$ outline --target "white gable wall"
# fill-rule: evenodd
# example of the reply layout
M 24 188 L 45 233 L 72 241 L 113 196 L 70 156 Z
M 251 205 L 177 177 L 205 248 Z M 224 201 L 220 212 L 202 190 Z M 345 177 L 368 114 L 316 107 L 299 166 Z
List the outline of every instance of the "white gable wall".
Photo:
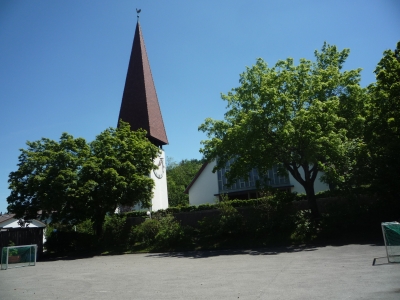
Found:
M 20 228 L 20 226 L 18 224 L 18 222 L 19 220 L 13 218 L 9 220 L 0 225 L 0 228 Z M 45 224 L 42 223 L 35 220 L 31 220 L 33 221 L 29 224 L 28 228 L 41 227 L 45 227 Z
M 189 194 L 189 205 L 197 205 L 209 203 L 216 203 L 217 196 L 213 196 L 219 193 L 218 184 L 218 180 L 217 173 L 212 173 L 212 170 L 217 163 L 214 161 L 207 165 L 193 184 L 188 192 Z M 329 190 L 329 185 L 320 181 L 320 179 L 323 174 L 322 172 L 319 172 L 315 181 L 314 186 L 315 193 L 323 191 Z M 299 194 L 305 194 L 305 191 L 302 185 L 294 179 L 294 178 L 289 172 L 289 177 L 290 185 L 294 185 L 290 190 Z M 304 170 L 301 167 L 299 170 L 301 176 L 304 176 Z
M 212 170 L 217 162 L 213 161 L 208 164 L 191 187 L 189 191 L 189 205 L 198 205 L 208 203 L 212 204 L 216 202 L 217 197 L 213 196 L 219 192 L 218 187 L 218 180 L 217 173 L 212 173 Z

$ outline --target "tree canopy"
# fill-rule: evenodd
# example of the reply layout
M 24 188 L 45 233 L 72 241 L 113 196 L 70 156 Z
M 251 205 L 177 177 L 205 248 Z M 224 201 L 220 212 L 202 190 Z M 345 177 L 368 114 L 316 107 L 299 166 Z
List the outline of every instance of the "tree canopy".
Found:
M 395 50 L 387 50 L 383 53 L 383 57 L 378 64 L 375 70 L 376 78 L 376 83 L 372 84 L 368 87 L 370 98 L 367 117 L 366 135 L 366 143 L 368 146 L 368 159 L 366 164 L 367 168 L 363 170 L 374 187 L 387 196 L 390 195 L 398 199 L 400 195 L 398 185 L 400 178 L 400 72 L 400 42 L 398 42 Z
M 9 174 L 9 186 L 11 193 L 7 200 L 9 204 L 8 211 L 15 213 L 17 218 L 24 217 L 28 219 L 37 217 L 40 210 L 42 219 L 51 216 L 52 222 L 76 224 L 86 219 L 92 219 L 97 234 L 101 234 L 101 228 L 106 214 L 115 212 L 117 205 L 132 206 L 138 203 L 145 207 L 150 207 L 154 182 L 149 176 L 151 170 L 155 168 L 152 160 L 159 154 L 159 149 L 147 140 L 145 130 L 131 131 L 128 123 L 120 122 L 119 128 L 109 128 L 99 134 L 93 142 L 88 143 L 82 138 L 76 138 L 64 132 L 58 142 L 46 138 L 33 142 L 27 142 L 27 149 L 20 149 L 21 153 L 19 157 L 18 170 Z
M 173 160 L 169 158 L 167 166 L 167 174 L 168 194 L 168 198 L 169 206 L 172 207 L 185 206 L 189 205 L 189 199 L 188 195 L 184 193 L 185 190 L 201 167 L 202 165 L 202 161 L 195 159 L 189 160 L 185 159 L 178 163 L 173 161 Z
M 256 167 L 261 174 L 268 174 L 267 170 L 276 165 L 280 165 L 283 172 L 289 172 L 305 189 L 313 216 L 319 216 L 315 198 L 314 183 L 319 171 L 325 172 L 327 180 L 343 181 L 343 174 L 353 163 L 346 154 L 358 145 L 364 122 L 362 115 L 365 91 L 359 85 L 361 69 L 343 71 L 343 66 L 349 54 L 348 48 L 338 52 L 337 47 L 324 43 L 321 51 L 315 51 L 315 61 L 303 59 L 296 66 L 291 58 L 277 62 L 274 67 L 269 67 L 264 60 L 258 59 L 255 65 L 247 68 L 240 76 L 240 86 L 231 90 L 228 94 L 223 94 L 222 99 L 228 102 L 224 120 L 207 119 L 198 129 L 207 133 L 208 140 L 202 141 L 203 147 L 201 151 L 208 160 L 217 159 L 216 169 L 222 168 L 231 159 L 235 159 L 227 175 L 230 182 L 241 177 L 246 177 L 251 168 Z

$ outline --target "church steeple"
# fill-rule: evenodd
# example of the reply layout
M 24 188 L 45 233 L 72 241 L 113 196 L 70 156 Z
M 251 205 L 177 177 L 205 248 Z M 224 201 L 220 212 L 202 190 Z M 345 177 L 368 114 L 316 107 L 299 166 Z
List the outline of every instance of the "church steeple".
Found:
M 132 131 L 141 128 L 146 130 L 149 140 L 155 145 L 160 146 L 168 144 L 168 141 L 164 125 L 153 79 L 150 67 L 139 21 L 138 20 L 136 27 L 129 64 L 126 79 L 119 116 L 118 123 L 120 119 L 130 124 Z

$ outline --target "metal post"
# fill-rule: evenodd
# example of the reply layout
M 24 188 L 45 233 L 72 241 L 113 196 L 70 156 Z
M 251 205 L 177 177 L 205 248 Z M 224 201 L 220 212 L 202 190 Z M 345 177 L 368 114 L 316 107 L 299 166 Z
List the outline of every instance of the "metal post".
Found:
M 35 244 L 33 245 L 32 245 L 34 249 L 34 257 L 33 264 L 35 267 L 36 263 L 37 251 L 37 245 Z
M 385 233 L 384 226 L 385 222 L 382 222 L 381 225 L 383 235 L 385 246 L 386 251 L 387 255 L 388 263 L 390 263 L 388 252 L 387 247 L 387 243 Z
M 6 269 L 5 270 L 9 269 L 8 268 L 8 263 L 9 251 L 9 247 L 7 247 L 7 251 L 6 262 Z

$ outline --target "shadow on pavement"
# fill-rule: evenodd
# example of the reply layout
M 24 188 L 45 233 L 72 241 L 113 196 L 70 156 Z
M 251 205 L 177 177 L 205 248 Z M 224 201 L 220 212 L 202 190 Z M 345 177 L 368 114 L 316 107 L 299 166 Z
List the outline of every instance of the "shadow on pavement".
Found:
M 372 266 L 379 266 L 386 265 L 390 265 L 390 262 L 389 264 L 388 260 L 386 256 L 385 257 L 381 257 L 375 258 L 373 259 Z
M 220 256 L 243 255 L 243 254 L 252 255 L 277 255 L 281 253 L 289 253 L 305 251 L 313 251 L 317 250 L 316 248 L 307 246 L 292 246 L 288 247 L 266 248 L 243 250 L 245 249 L 227 250 L 201 250 L 197 251 L 177 252 L 155 253 L 150 253 L 145 257 L 162 258 L 166 257 L 187 258 L 191 258 L 195 259 L 202 258 L 206 258 Z
M 91 258 L 98 255 L 81 255 L 77 256 L 73 255 L 59 256 L 47 256 L 45 255 L 37 261 L 41 262 L 45 262 L 60 261 L 66 261 L 84 259 Z
M 146 255 L 146 257 L 159 258 L 169 257 L 182 258 L 193 258 L 193 259 L 214 257 L 219 256 L 242 255 L 278 255 L 282 253 L 291 253 L 307 251 L 315 251 L 321 248 L 329 246 L 334 247 L 338 247 L 353 244 L 367 245 L 374 246 L 384 246 L 383 242 L 377 241 L 362 241 L 364 240 L 356 241 L 339 240 L 337 241 L 330 241 L 317 243 L 313 244 L 297 245 L 282 247 L 255 248 L 253 249 L 240 249 L 218 250 L 209 250 L 187 251 L 168 252 L 160 253 L 150 253 Z
M 367 240 L 361 239 L 357 240 L 353 239 L 346 239 L 321 241 L 311 244 L 269 247 L 244 249 L 234 249 L 202 250 L 168 252 L 154 253 L 147 253 L 146 257 L 161 258 L 166 257 L 187 258 L 191 258 L 195 259 L 200 258 L 206 258 L 219 256 L 240 255 L 278 255 L 282 253 L 293 253 L 307 251 L 315 251 L 321 248 L 329 246 L 334 247 L 338 247 L 353 244 L 377 246 L 384 246 L 383 241 L 377 240 Z M 71 253 L 63 255 L 59 255 L 55 254 L 49 255 L 44 254 L 39 261 L 41 262 L 62 261 L 67 261 L 91 258 L 97 256 L 104 256 L 122 255 L 125 253 L 119 252 L 110 252 L 106 255 L 103 254 L 99 251 L 89 251 L 82 253 Z M 375 265 L 382 265 L 385 263 L 379 263 L 377 257 Z

